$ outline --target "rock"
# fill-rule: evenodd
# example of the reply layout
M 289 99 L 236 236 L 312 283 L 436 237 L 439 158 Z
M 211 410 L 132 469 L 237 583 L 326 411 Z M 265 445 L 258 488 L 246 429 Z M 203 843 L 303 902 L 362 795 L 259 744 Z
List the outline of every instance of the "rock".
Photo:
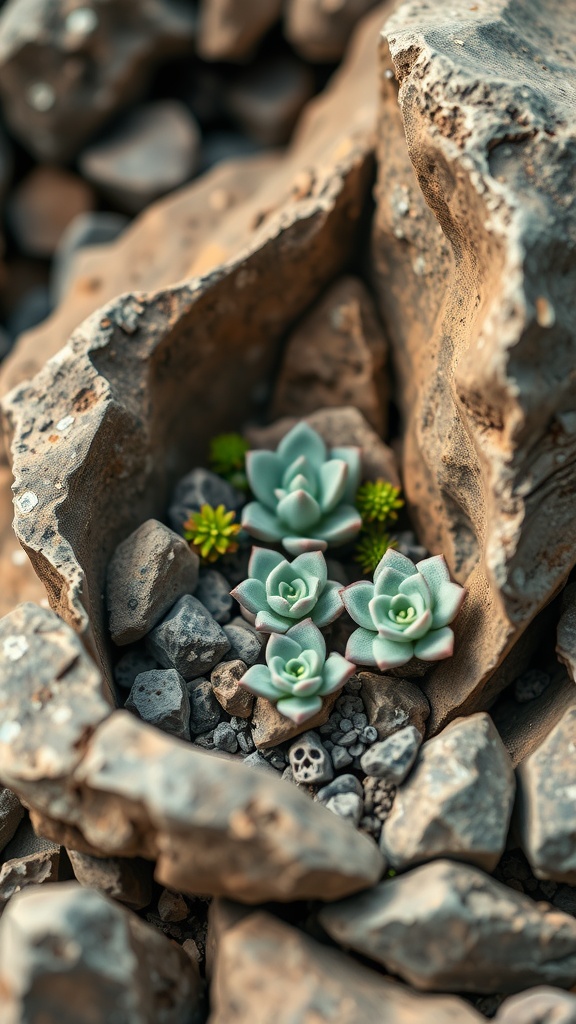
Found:
M 556 652 L 560 661 L 565 665 L 572 680 L 576 682 L 576 582 L 568 585 L 562 594 L 561 613 L 557 628 L 557 637 Z
M 132 1020 L 148 1024 L 172 1024 L 186 1020 L 198 1022 L 201 984 L 198 972 L 181 949 L 135 915 L 102 895 L 72 882 L 54 886 L 34 887 L 15 897 L 4 913 L 0 927 L 0 978 L 8 1020 L 21 1021 L 45 1020 L 47 1024 L 68 1020 L 86 1024 L 90 1021 Z
M 436 857 L 450 857 L 472 863 L 492 872 L 504 850 L 515 796 L 514 773 L 507 753 L 490 717 L 485 713 L 478 713 L 467 718 L 455 721 L 421 747 L 416 763 L 408 779 L 397 791 L 392 809 L 384 824 L 381 839 L 381 848 L 393 868 L 402 870 Z
M 203 504 L 208 504 L 216 508 L 221 503 L 228 509 L 238 510 L 246 499 L 241 494 L 225 480 L 203 467 L 194 469 L 180 480 L 175 489 L 171 504 L 168 510 L 168 518 L 173 528 L 181 534 L 183 525 L 193 512 L 199 511 Z
M 522 762 L 518 770 L 520 817 L 519 821 L 522 846 L 536 877 L 576 885 L 576 824 L 573 813 L 576 790 L 576 707 L 570 707 L 540 746 Z
M 207 609 L 215 620 L 222 625 L 229 622 L 233 606 L 233 599 L 230 595 L 230 585 L 224 576 L 216 570 L 203 568 L 200 572 L 198 581 L 195 591 L 195 595 Z
M 255 745 L 259 749 L 266 749 L 288 741 L 301 733 L 302 727 L 282 715 L 267 699 L 258 697 L 255 702 L 252 719 L 252 733 Z M 308 729 L 314 729 L 326 722 L 339 693 L 335 693 L 323 698 L 323 705 L 320 711 L 305 723 Z
M 156 520 L 150 518 L 117 547 L 109 564 L 107 574 L 107 600 L 110 632 L 114 642 L 119 645 L 135 642 L 149 633 L 180 598 L 194 591 L 198 578 L 199 559 L 183 538 Z
M 214 694 L 211 681 L 204 679 L 196 679 L 190 684 L 188 689 L 191 713 L 190 718 L 190 728 L 192 735 L 196 736 L 209 731 L 217 726 L 222 717 L 222 708 Z
M 288 340 L 276 385 L 272 407 L 272 416 L 307 415 L 319 408 L 337 406 L 353 406 L 361 412 L 372 427 L 381 435 L 387 432 L 388 389 L 385 368 L 387 353 L 387 343 L 378 320 L 373 300 L 360 278 L 348 276 L 338 279 L 304 317 Z
M 130 213 L 137 213 L 161 195 L 184 184 L 196 171 L 199 161 L 201 140 L 199 127 L 194 117 L 184 104 L 174 99 L 167 99 L 148 103 L 133 109 L 122 117 L 112 130 L 82 152 L 79 160 L 80 172 L 114 204 Z
M 336 794 L 329 799 L 324 804 L 328 810 L 349 822 L 356 827 L 359 824 L 363 814 L 363 798 L 356 793 L 350 792 Z
M 139 674 L 160 669 L 158 663 L 143 647 L 138 646 L 124 653 L 114 667 L 114 681 L 119 688 L 126 690 L 131 688 L 136 678 Z
M 47 882 L 58 882 L 60 859 L 60 847 L 49 850 L 39 851 L 24 857 L 5 860 L 0 867 L 0 917 L 11 899 L 19 892 L 31 886 L 37 886 Z
M 187 904 L 183 897 L 179 894 L 163 889 L 158 902 L 158 912 L 162 921 L 167 922 L 179 922 L 185 920 L 189 915 L 189 909 Z
M 149 724 L 181 739 L 190 740 L 190 703 L 185 681 L 175 669 L 151 671 L 137 675 L 125 705 L 127 709 Z
M 2 11 L 0 19 L 0 88 L 11 131 L 38 160 L 64 162 L 75 156 L 82 144 L 94 134 L 114 112 L 124 106 L 142 91 L 155 63 L 170 55 L 189 50 L 195 31 L 195 15 L 193 9 L 165 0 L 149 0 L 145 5 L 129 0 L 111 10 L 90 2 L 84 4 L 81 15 L 58 0 L 57 8 L 48 0 L 30 4 L 30 0 L 15 0 Z
M 361 447 L 362 479 L 372 479 L 385 478 L 396 486 L 400 486 L 395 456 L 391 449 L 385 444 L 371 427 L 358 409 L 349 406 L 334 408 L 323 408 L 303 418 L 321 435 L 327 445 L 331 447 L 350 445 Z M 266 427 L 252 427 L 245 432 L 251 446 L 256 448 L 275 449 L 280 440 L 297 422 L 298 417 L 285 417 Z
M 576 980 L 576 920 L 497 882 L 479 869 L 445 860 L 439 860 L 379 884 L 376 888 L 320 911 L 320 921 L 330 936 L 341 944 L 374 960 L 418 989 L 482 993 L 511 992 L 536 984 L 550 984 L 569 988 Z
M 278 772 L 270 762 L 265 759 L 259 751 L 255 751 L 243 758 L 243 764 L 256 770 L 262 770 L 269 773 L 272 773 L 278 777 Z M 288 769 L 291 773 L 291 769 Z
M 343 768 L 353 764 L 354 759 L 350 752 L 344 747 L 336 744 L 330 749 L 330 754 L 334 769 L 338 771 Z
M 152 867 L 149 862 L 138 858 L 98 858 L 69 848 L 67 852 L 76 880 L 83 886 L 97 891 L 124 904 L 133 910 L 139 910 L 147 906 L 152 900 Z
M 236 753 L 238 749 L 238 743 L 236 734 L 229 722 L 222 722 L 214 729 L 213 740 L 215 749 L 230 753 Z
M 241 660 L 248 666 L 256 663 L 260 657 L 265 639 L 263 635 L 245 625 L 238 625 L 233 622 L 224 626 L 223 630 L 231 645 L 230 650 L 225 660 Z
M 415 726 L 407 726 L 386 739 L 374 744 L 366 750 L 361 759 L 361 766 L 366 775 L 384 779 L 398 786 L 404 781 L 413 765 L 422 741 L 422 735 Z
M 146 639 L 147 648 L 160 664 L 167 668 L 174 668 L 187 680 L 200 677 L 215 666 L 228 651 L 230 647 L 229 641 L 220 627 L 201 603 L 192 595 L 185 595 L 175 603 L 168 614 L 151 630 Z
M 430 551 L 443 552 L 456 579 L 468 586 L 468 596 L 456 626 L 455 655 L 436 666 L 423 686 L 433 708 L 429 731 L 434 735 L 452 718 L 488 706 L 508 681 L 498 673 L 506 654 L 567 577 L 576 559 L 576 526 L 570 494 L 576 454 L 574 420 L 568 368 L 575 343 L 571 287 L 558 288 L 559 266 L 566 283 L 575 266 L 576 211 L 567 204 L 565 149 L 568 136 L 568 96 L 559 90 L 574 72 L 556 64 L 554 39 L 565 34 L 551 9 L 544 25 L 531 4 L 522 27 L 515 24 L 507 0 L 485 6 L 433 6 L 422 0 L 401 3 L 386 26 L 381 65 L 381 109 L 373 248 L 380 307 L 398 372 L 398 399 L 406 425 L 402 454 L 405 492 L 419 538 Z M 551 352 L 544 383 L 537 352 Z M 519 61 L 510 66 L 511 39 Z
M 513 696 L 503 694 L 492 708 L 492 717 L 511 758 L 512 763 L 515 768 L 527 757 L 537 749 L 561 719 L 567 708 L 576 705 L 576 688 L 563 665 L 555 665 L 551 670 L 551 683 L 539 697 L 520 705 Z
M 312 70 L 288 51 L 263 58 L 242 71 L 232 81 L 227 94 L 226 104 L 230 114 L 243 132 L 257 143 L 266 146 L 279 146 L 287 142 L 302 109 L 315 92 L 315 79 Z
M 334 779 L 316 793 L 318 801 L 324 804 L 336 796 L 352 793 L 360 797 L 363 797 L 363 789 L 359 780 L 353 774 L 343 774 Z
M 333 777 L 333 769 L 329 754 L 323 745 L 318 734 L 310 729 L 298 737 L 298 741 L 290 747 L 288 754 L 294 780 L 298 784 L 317 785 L 323 783 L 330 782 Z
M 99 211 L 77 214 L 61 235 L 53 257 L 50 279 L 50 293 L 53 304 L 56 305 L 65 299 L 68 291 L 74 280 L 74 265 L 76 254 L 83 249 L 106 244 L 115 240 L 129 224 L 129 218 L 122 213 Z
M 526 703 L 540 697 L 550 683 L 550 678 L 549 674 L 539 669 L 530 669 L 525 672 L 515 681 L 514 688 L 514 697 L 520 703 Z
M 424 737 L 430 709 L 427 699 L 416 684 L 408 680 L 367 672 L 360 672 L 361 692 L 370 725 L 376 728 L 379 740 L 385 740 L 394 733 L 409 726 L 414 726 Z
M 221 706 L 229 714 L 244 719 L 250 718 L 255 698 L 250 692 L 238 685 L 238 680 L 242 678 L 247 670 L 246 664 L 238 659 L 233 661 L 224 663 L 216 667 L 211 674 L 212 691 Z
M 197 52 L 203 60 L 212 61 L 217 60 L 242 61 L 251 55 L 254 48 L 267 31 L 280 16 L 282 4 L 281 0 L 207 0 L 202 4 L 198 29 Z
M 95 197 L 89 185 L 79 177 L 64 169 L 40 165 L 30 172 L 11 197 L 7 210 L 11 228 L 21 249 L 32 256 L 47 258 L 54 253 L 66 229 L 78 215 L 88 213 L 95 205 Z M 0 56 L 0 82 L 2 73 Z M 0 40 L 2 33 L 0 16 Z
M 6 788 L 0 787 L 0 853 L 13 837 L 25 813 L 23 808 L 17 796 L 10 790 Z
M 324 0 L 288 0 L 285 21 L 285 31 L 287 39 L 306 60 L 313 62 L 338 62 L 347 47 L 350 34 L 358 20 L 375 4 L 375 0 L 338 0 L 328 3 Z
M 15 861 L 30 858 L 47 853 L 54 853 L 60 855 L 61 850 L 60 845 L 36 833 L 28 816 L 21 821 L 14 836 L 5 848 L 3 856 L 5 861 Z
M 236 905 L 224 904 L 237 913 L 226 915 L 223 924 L 215 921 L 221 916 L 221 901 L 215 901 L 210 910 L 208 942 L 214 964 L 211 992 L 212 1007 L 211 1024 L 267 1024 L 271 1021 L 281 1024 L 328 1021 L 332 1024 L 357 1024 L 370 1021 L 384 1021 L 388 1024 L 406 1024 L 413 1021 L 422 1024 L 479 1024 L 484 1020 L 468 1003 L 451 996 L 422 996 L 392 982 L 335 949 L 319 943 L 303 932 L 261 911 L 245 916 L 238 914 Z
M 494 1019 L 499 1024 L 576 1024 L 576 996 L 570 994 L 558 989 L 547 986 L 536 987 L 509 998 L 501 1005 Z
M 367 777 L 363 780 L 364 802 L 364 810 L 366 814 L 373 815 L 382 824 L 389 815 L 393 805 L 396 793 L 396 786 L 390 782 L 372 777 Z

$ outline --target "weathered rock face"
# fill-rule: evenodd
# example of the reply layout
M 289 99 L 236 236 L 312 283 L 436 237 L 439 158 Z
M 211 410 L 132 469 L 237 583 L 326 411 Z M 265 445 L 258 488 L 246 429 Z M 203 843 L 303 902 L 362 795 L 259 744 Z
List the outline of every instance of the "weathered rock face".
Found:
M 376 97 L 374 39 L 387 7 L 383 4 L 364 25 L 348 59 L 325 94 L 309 107 L 286 159 L 238 216 L 227 223 L 217 261 L 226 260 L 225 269 L 149 295 L 126 294 L 92 316 L 29 386 L 13 391 L 3 406 L 13 434 L 17 532 L 47 588 L 52 605 L 81 633 L 106 667 L 101 594 L 105 566 L 116 545 L 140 523 L 163 509 L 170 486 L 200 456 L 209 435 L 241 423 L 262 399 L 277 355 L 281 335 L 347 261 L 369 184 Z M 221 372 L 232 360 L 240 372 Z M 214 266 L 214 253 L 207 255 L 209 269 Z M 246 223 L 254 229 L 246 241 Z
M 21 805 L 16 795 L 6 788 L 0 788 L 0 853 L 10 841 L 14 835 L 24 815 L 24 809 Z
M 60 860 L 60 848 L 56 847 L 52 849 L 41 850 L 22 857 L 7 859 L 0 868 L 0 917 L 11 899 L 19 892 L 28 887 L 58 881 Z
M 494 869 L 504 850 L 515 796 L 515 779 L 509 757 L 489 715 L 480 713 L 450 724 L 438 735 L 423 745 L 411 774 L 397 792 L 392 810 L 382 829 L 381 847 L 392 868 L 403 869 L 439 857 L 453 857 L 482 867 L 489 871 Z
M 550 984 L 568 988 L 576 984 L 576 921 L 573 917 L 541 904 L 497 882 L 476 868 L 439 860 L 382 883 L 372 890 L 320 911 L 321 922 L 331 936 L 342 944 L 375 960 L 419 989 L 464 992 L 512 992 L 537 984 Z
M 213 947 L 214 973 L 211 995 L 213 1007 L 210 1024 L 268 1024 L 273 1020 L 280 1024 L 310 1024 L 314 1021 L 329 1021 L 333 1024 L 357 1024 L 361 1021 L 384 1021 L 389 1024 L 473 1024 L 484 1020 L 464 1001 L 448 996 L 423 997 L 385 979 L 338 952 L 321 945 L 302 933 L 267 914 L 260 912 L 235 920 L 233 914 L 227 913 L 226 928 L 212 923 L 219 915 L 217 906 L 211 915 L 209 941 Z
M 202 985 L 198 973 L 186 953 L 136 916 L 95 891 L 81 888 L 75 882 L 53 886 L 32 888 L 13 899 L 4 914 L 0 926 L 0 985 L 3 995 L 3 1015 L 8 1024 L 42 1020 L 49 1024 L 89 1024 L 93 1021 L 118 1020 L 140 1024 L 198 1024 Z
M 512 997 L 504 1001 L 495 1018 L 497 1024 L 576 1024 L 576 997 L 560 990 L 546 986 L 542 986 Z
M 430 707 L 425 696 L 416 684 L 408 680 L 367 672 L 359 672 L 359 678 L 362 684 L 361 693 L 368 717 L 369 723 L 377 729 L 379 739 L 384 740 L 398 731 L 412 725 L 424 736 L 426 728 L 426 723 L 430 713 Z
M 392 347 L 406 427 L 403 456 L 406 493 L 425 544 L 433 553 L 443 551 L 456 577 L 470 588 L 467 602 L 457 623 L 455 657 L 435 670 L 425 688 L 433 707 L 432 732 L 459 713 L 487 705 L 502 682 L 493 674 L 515 640 L 568 575 L 576 552 L 573 486 L 576 445 L 576 411 L 571 370 L 576 350 L 572 297 L 576 286 L 576 215 L 571 201 L 576 143 L 571 113 L 576 77 L 573 48 L 566 47 L 568 27 L 556 3 L 527 0 L 520 10 L 507 0 L 496 0 L 487 7 L 462 0 L 441 9 L 417 0 L 407 0 L 385 27 L 393 71 L 388 78 L 386 52 L 382 61 L 383 106 L 379 134 L 379 177 L 374 247 L 381 308 Z
M 523 848 L 536 876 L 576 885 L 576 823 L 574 815 L 576 792 L 576 706 L 567 710 L 559 722 L 537 750 L 523 761 L 518 771 L 520 803 L 520 826 Z

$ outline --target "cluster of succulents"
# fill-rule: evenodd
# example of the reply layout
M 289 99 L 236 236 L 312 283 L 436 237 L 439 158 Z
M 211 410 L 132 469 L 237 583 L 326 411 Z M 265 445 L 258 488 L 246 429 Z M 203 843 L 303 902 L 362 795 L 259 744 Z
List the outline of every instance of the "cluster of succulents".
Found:
M 233 553 L 239 548 L 236 538 L 241 529 L 240 524 L 235 522 L 236 515 L 235 511 L 227 511 L 224 505 L 220 505 L 215 508 L 207 504 L 203 504 L 199 511 L 192 514 L 183 527 L 185 537 L 202 560 L 208 562 L 213 562 L 223 555 Z
M 362 518 L 362 529 L 355 548 L 355 558 L 365 574 L 373 573 L 387 550 L 395 546 L 395 541 L 388 532 L 389 525 L 398 519 L 398 511 L 405 504 L 400 495 L 400 490 L 388 481 L 381 479 L 374 481 L 365 481 L 358 490 L 356 497 L 356 506 Z
M 246 439 L 238 433 L 230 432 L 215 436 L 210 442 L 209 463 L 212 471 L 222 477 L 239 490 L 244 491 L 248 489 L 248 484 L 245 467 L 245 460 L 249 445 Z

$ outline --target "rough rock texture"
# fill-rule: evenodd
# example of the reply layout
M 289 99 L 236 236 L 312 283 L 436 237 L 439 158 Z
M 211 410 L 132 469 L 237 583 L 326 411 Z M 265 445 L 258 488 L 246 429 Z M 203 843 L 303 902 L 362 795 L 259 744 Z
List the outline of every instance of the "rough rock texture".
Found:
M 7 465 L 0 465 L 0 578 L 2 582 L 0 589 L 0 615 L 4 615 L 13 610 L 17 604 L 26 601 L 41 602 L 45 597 L 45 589 L 35 573 L 29 560 L 15 536 L 12 526 L 14 510 L 11 486 L 13 481 L 11 470 Z
M 535 875 L 540 878 L 576 885 L 576 822 L 574 814 L 576 795 L 576 706 L 567 710 L 560 721 L 537 750 L 524 760 L 518 771 L 520 806 L 520 830 L 523 848 Z
M 576 1024 L 576 996 L 548 986 L 542 986 L 511 997 L 502 1004 L 495 1017 L 496 1024 Z
M 190 740 L 190 702 L 186 682 L 174 668 L 141 673 L 136 678 L 124 707 L 144 721 L 183 740 Z
M 196 679 L 212 669 L 230 649 L 230 644 L 222 629 L 202 604 L 194 596 L 187 594 L 178 600 L 164 618 L 151 630 L 146 639 L 146 647 L 164 668 L 174 668 L 186 680 Z
M 95 1021 L 122 1021 L 146 1024 L 198 1024 L 201 983 L 198 972 L 182 950 L 136 916 L 95 891 L 82 888 L 75 882 L 60 885 L 29 889 L 11 901 L 0 923 L 0 987 L 2 991 L 4 1020 L 9 1024 L 28 1022 L 91 1024 Z
M 5 860 L 0 867 L 0 916 L 5 907 L 17 893 L 30 886 L 59 881 L 60 849 L 56 848 L 36 852 L 26 856 Z
M 197 51 L 204 60 L 242 60 L 248 57 L 260 39 L 274 22 L 279 18 L 282 6 L 282 0 L 203 0 L 198 28 Z
M 545 904 L 536 904 L 533 900 L 494 880 L 479 869 L 439 860 L 392 879 L 363 894 L 320 911 L 320 922 L 334 939 L 381 964 L 419 989 L 467 992 L 512 992 L 537 984 L 550 984 L 568 988 L 576 984 L 576 919 Z
M 98 858 L 69 848 L 67 852 L 76 880 L 85 887 L 94 889 L 124 904 L 135 911 L 148 905 L 152 898 L 152 865 L 142 859 L 130 858 Z
M 10 790 L 6 788 L 0 787 L 0 853 L 10 841 L 14 835 L 24 815 L 24 809 L 20 803 L 17 796 Z
M 576 583 L 572 583 L 563 591 L 561 605 L 561 614 L 557 628 L 557 639 L 556 652 L 560 661 L 565 665 L 573 682 L 576 682 Z
M 116 644 L 121 645 L 135 642 L 149 632 L 181 597 L 194 591 L 198 577 L 199 559 L 183 538 L 156 520 L 150 519 L 144 523 L 116 548 L 107 570 L 107 600 L 110 634 Z
M 372 744 L 361 757 L 361 768 L 369 776 L 385 779 L 389 782 L 397 785 L 401 784 L 409 773 L 415 760 L 422 741 L 421 732 L 414 726 L 407 726 L 393 734 L 385 740 Z
M 266 913 L 260 912 L 244 917 L 227 912 L 225 926 L 216 919 L 223 916 L 219 900 L 210 914 L 209 940 L 214 973 L 211 994 L 213 1007 L 210 1024 L 312 1024 L 328 1021 L 332 1024 L 358 1024 L 370 1021 L 384 1021 L 388 1024 L 480 1024 L 483 1019 L 466 1002 L 450 996 L 421 996 L 386 979 L 333 949 L 327 948 L 306 935 Z
M 288 0 L 285 19 L 285 30 L 287 38 L 299 53 L 312 62 L 333 61 L 339 60 L 346 48 L 350 34 L 356 21 L 374 5 L 375 0 Z
M 255 745 L 259 749 L 266 749 L 287 741 L 302 733 L 302 726 L 283 716 L 271 702 L 264 698 L 259 697 L 255 700 L 252 721 L 252 734 Z M 305 722 L 308 729 L 315 729 L 324 724 L 328 719 L 339 694 L 339 692 L 323 697 L 323 705 L 320 711 Z
M 439 7 L 420 0 L 406 0 L 386 25 L 387 46 L 382 55 L 382 108 L 374 247 L 381 309 L 388 331 L 398 379 L 398 396 L 407 426 L 402 455 L 406 493 L 422 541 L 432 553 L 443 552 L 459 582 L 466 582 L 470 593 L 456 625 L 455 657 L 437 667 L 424 686 L 434 709 L 429 727 L 433 733 L 458 714 L 487 706 L 506 681 L 496 671 L 514 642 L 564 581 L 574 562 L 576 547 L 573 482 L 576 447 L 576 414 L 572 376 L 576 345 L 573 299 L 576 282 L 576 209 L 572 203 L 575 139 L 572 112 L 576 82 L 572 19 L 555 0 L 474 4 L 462 0 Z
M 101 596 L 104 568 L 116 544 L 144 520 L 161 512 L 173 483 L 205 453 L 206 440 L 217 431 L 238 426 L 262 399 L 284 333 L 349 259 L 370 181 L 376 98 L 374 40 L 387 9 L 385 4 L 374 12 L 359 31 L 349 55 L 324 94 L 307 107 L 285 160 L 267 177 L 255 196 L 210 239 L 210 249 L 196 258 L 196 274 L 223 261 L 225 268 L 148 295 L 126 293 L 87 320 L 30 385 L 15 389 L 3 402 L 13 441 L 16 512 L 15 529 L 47 587 L 51 603 L 81 634 L 108 672 L 109 666 L 104 644 Z M 235 374 L 220 374 L 223 363 L 235 361 Z M 49 420 L 56 429 L 43 430 Z M 83 512 L 90 504 L 90 520 Z
M 425 696 L 416 684 L 408 680 L 367 672 L 360 672 L 359 677 L 361 684 L 361 696 L 367 713 L 369 724 L 377 729 L 379 740 L 384 740 L 394 733 L 410 725 L 414 726 L 421 734 L 425 736 L 426 722 L 430 713 L 430 707 Z
M 521 705 L 511 696 L 503 696 L 492 710 L 494 722 L 509 753 L 512 763 L 515 768 L 541 745 L 560 720 L 567 709 L 576 705 L 576 687 L 562 664 L 552 667 L 550 684 L 538 698 Z
M 322 407 L 355 406 L 378 433 L 384 436 L 387 427 L 388 389 L 385 370 L 387 343 L 376 313 L 373 300 L 364 283 L 358 278 L 347 276 L 337 280 L 304 318 L 288 340 L 276 385 L 272 406 L 272 416 L 305 416 Z
M 450 724 L 438 735 L 423 745 L 410 775 L 397 792 L 391 812 L 382 829 L 381 847 L 392 868 L 404 869 L 438 857 L 451 857 L 471 863 L 492 871 L 504 850 L 514 801 L 515 785 L 514 773 L 507 753 L 490 717 L 483 712 Z
M 247 667 L 243 661 L 237 659 L 217 666 L 211 673 L 212 692 L 222 707 L 228 714 L 242 718 L 249 718 L 252 712 L 254 697 L 250 692 L 238 685 L 238 681 L 246 673 Z
M 46 161 L 65 161 L 74 156 L 82 144 L 119 108 L 139 93 L 155 63 L 167 56 L 190 49 L 194 34 L 195 16 L 193 9 L 170 0 L 120 0 L 112 4 L 102 0 L 90 0 L 81 7 L 90 14 L 81 18 L 65 0 L 11 0 L 3 9 L 0 18 L 0 89 L 11 130 L 38 159 Z

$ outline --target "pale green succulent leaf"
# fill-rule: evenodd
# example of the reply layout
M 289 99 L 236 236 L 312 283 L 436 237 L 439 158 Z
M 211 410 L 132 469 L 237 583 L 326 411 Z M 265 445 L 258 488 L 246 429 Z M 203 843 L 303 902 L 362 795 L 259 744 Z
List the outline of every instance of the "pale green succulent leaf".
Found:
M 302 576 L 309 584 L 312 579 L 318 580 L 320 591 L 325 586 L 327 579 L 327 567 L 325 558 L 322 552 L 318 551 L 313 551 L 302 554 L 295 558 L 292 563 L 292 568 L 296 574 Z
M 376 665 L 373 650 L 373 644 L 377 636 L 377 632 L 360 627 L 349 636 L 347 644 L 345 656 L 347 660 L 357 665 Z
M 319 470 L 320 492 L 320 507 L 324 514 L 331 512 L 341 501 L 345 491 L 348 472 L 348 465 L 344 460 L 332 459 L 323 464 Z
M 248 575 L 259 580 L 265 585 L 270 574 L 278 565 L 284 561 L 284 557 L 281 553 L 265 548 L 253 546 L 251 552 L 248 567 Z
M 323 696 L 334 692 L 341 688 L 345 683 L 355 672 L 356 666 L 336 652 L 330 654 L 325 663 L 323 673 L 323 681 L 319 694 Z
M 243 508 L 242 515 L 241 524 L 244 529 L 253 536 L 260 540 L 268 542 L 273 542 L 281 540 L 284 530 L 279 518 L 258 502 L 250 502 Z
M 277 702 L 277 710 L 284 716 L 288 718 L 298 725 L 302 724 L 320 711 L 322 707 L 322 699 L 318 696 L 311 696 L 307 697 L 291 697 L 283 698 Z
M 258 631 L 265 633 L 285 633 L 293 623 L 293 620 L 275 613 L 267 607 L 257 614 L 254 625 Z
M 344 610 L 344 606 L 341 596 L 342 585 L 335 581 L 327 581 L 327 582 L 320 596 L 316 602 L 311 612 L 311 617 L 314 624 L 320 628 L 324 627 L 335 620 Z
M 421 612 L 432 607 L 432 596 L 425 578 L 419 573 L 415 572 L 413 575 L 403 580 L 398 589 L 398 592 L 408 597 L 416 609 Z
M 305 491 L 299 490 L 289 494 L 278 502 L 277 509 L 278 519 L 288 527 L 290 531 L 299 534 L 304 534 L 318 523 L 321 517 L 321 511 L 317 500 Z
M 293 555 L 299 555 L 303 553 L 308 553 L 316 551 L 324 552 L 328 546 L 327 541 L 317 538 L 290 536 L 286 536 L 282 538 L 282 544 L 289 553 Z
M 346 543 L 356 535 L 361 527 L 362 522 L 358 512 L 353 506 L 341 505 L 322 519 L 312 532 L 313 537 L 317 537 L 326 541 L 329 545 L 338 546 Z
M 267 600 L 266 591 L 263 583 L 259 579 L 249 578 L 240 583 L 230 592 L 232 597 L 244 608 L 252 614 L 256 614 L 267 606 Z
M 307 619 L 292 626 L 288 632 L 286 638 L 297 644 L 302 651 L 315 651 L 322 665 L 326 657 L 326 644 L 323 636 L 317 626 L 315 626 L 311 619 Z
M 276 510 L 277 500 L 273 491 L 280 486 L 283 472 L 283 465 L 282 461 L 275 452 L 264 450 L 257 450 L 246 453 L 246 471 L 252 492 L 257 499 L 271 511 Z
M 466 589 L 450 581 L 441 583 L 438 595 L 435 600 L 432 622 L 432 628 L 437 629 L 445 626 L 452 622 L 458 614 L 466 597 Z
M 350 585 L 342 590 L 341 595 L 344 606 L 354 621 L 360 626 L 369 630 L 376 630 L 376 625 L 372 617 L 369 606 L 374 596 L 374 585 L 368 581 L 359 581 Z
M 422 660 L 427 661 L 437 661 L 451 656 L 453 652 L 454 640 L 454 632 L 448 627 L 442 627 L 442 628 L 430 630 L 427 634 L 416 642 L 415 647 L 415 655 Z
M 412 575 L 416 572 L 416 568 L 414 564 L 408 557 L 403 555 L 395 549 L 391 548 L 386 551 L 374 574 L 374 581 L 376 584 L 380 575 L 385 569 L 392 569 L 400 575 L 404 579 Z
M 405 643 L 398 643 L 397 641 L 384 637 L 377 636 L 372 647 L 376 666 L 383 672 L 393 668 L 402 666 L 410 661 L 414 654 L 414 644 L 409 642 Z
M 300 655 L 302 649 L 301 645 L 289 636 L 273 634 L 269 640 L 266 649 L 266 660 L 269 665 L 272 657 L 279 657 L 285 662 Z
M 269 668 L 265 665 L 254 665 L 249 668 L 245 674 L 239 681 L 240 685 L 254 694 L 263 697 L 275 702 L 279 696 L 278 690 L 273 683 Z
M 345 488 L 342 500 L 346 503 L 353 504 L 361 479 L 361 448 L 354 446 L 343 446 L 331 449 L 330 454 L 330 458 L 344 460 L 348 466 L 348 470 Z
M 304 456 L 317 468 L 326 460 L 327 454 L 326 445 L 318 433 L 304 421 L 300 421 L 286 434 L 277 447 L 277 453 L 282 459 L 285 465 L 290 463 L 299 457 Z

